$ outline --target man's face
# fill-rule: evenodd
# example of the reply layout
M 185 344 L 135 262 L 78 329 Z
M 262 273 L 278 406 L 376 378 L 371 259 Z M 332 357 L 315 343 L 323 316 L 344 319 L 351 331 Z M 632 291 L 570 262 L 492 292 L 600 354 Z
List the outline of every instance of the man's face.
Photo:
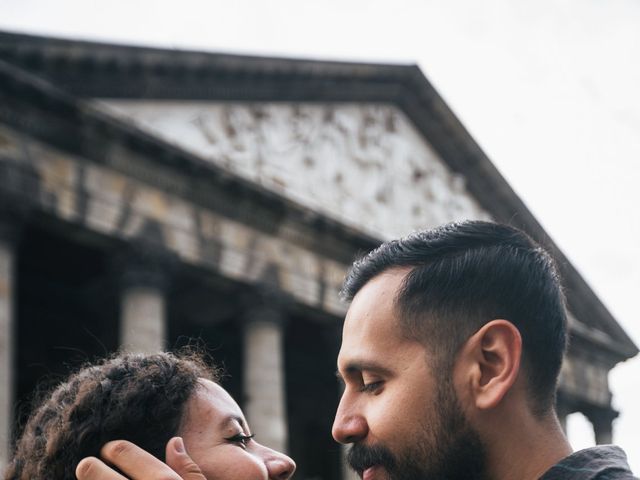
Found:
M 403 337 L 393 302 L 408 270 L 394 270 L 378 275 L 366 284 L 354 298 L 345 320 L 342 344 L 338 359 L 338 371 L 345 384 L 345 389 L 339 405 L 333 427 L 333 436 L 339 442 L 353 445 L 349 454 L 349 463 L 364 480 L 463 479 L 482 478 L 484 456 L 479 438 L 467 422 L 458 401 L 449 374 L 435 378 L 429 365 L 434 359 L 422 343 Z

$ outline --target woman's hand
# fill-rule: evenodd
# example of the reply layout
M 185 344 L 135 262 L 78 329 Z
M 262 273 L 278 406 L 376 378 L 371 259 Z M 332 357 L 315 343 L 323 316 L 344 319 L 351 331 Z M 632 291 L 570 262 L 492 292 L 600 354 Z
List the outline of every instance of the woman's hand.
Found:
M 122 440 L 113 441 L 104 445 L 100 452 L 101 458 L 91 457 L 84 458 L 78 465 L 76 469 L 77 480 L 206 480 L 199 468 L 193 461 L 186 452 L 183 441 L 180 437 L 174 437 L 167 443 L 166 452 L 166 464 L 142 449 L 130 442 Z M 114 470 L 111 466 L 116 467 L 127 476 L 126 477 Z

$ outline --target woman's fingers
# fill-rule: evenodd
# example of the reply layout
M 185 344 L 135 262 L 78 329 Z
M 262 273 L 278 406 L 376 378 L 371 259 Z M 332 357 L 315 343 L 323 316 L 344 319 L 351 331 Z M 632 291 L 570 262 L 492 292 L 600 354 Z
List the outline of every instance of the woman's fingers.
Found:
M 108 464 L 117 467 L 128 478 L 132 480 L 181 480 L 179 475 L 166 464 L 160 460 L 131 442 L 122 440 L 118 440 L 109 442 L 102 447 L 100 454 L 102 460 Z M 107 479 L 119 479 L 122 477 L 114 476 Z
M 76 477 L 81 480 L 206 480 L 199 468 L 188 455 L 185 450 L 181 437 L 174 437 L 168 443 L 166 449 L 167 465 L 163 462 L 131 442 L 120 440 L 109 442 L 102 447 L 101 452 L 102 460 L 94 457 L 87 457 L 81 461 L 76 469 Z M 116 471 L 113 466 L 120 470 L 126 477 Z
M 126 480 L 126 478 L 116 472 L 99 459 L 95 457 L 86 457 L 77 466 L 75 473 L 78 480 Z

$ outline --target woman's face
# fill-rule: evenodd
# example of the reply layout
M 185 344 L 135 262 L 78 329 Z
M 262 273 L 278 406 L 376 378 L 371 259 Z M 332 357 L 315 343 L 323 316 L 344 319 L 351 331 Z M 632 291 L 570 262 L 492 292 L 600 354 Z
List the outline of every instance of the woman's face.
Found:
M 222 387 L 208 380 L 200 379 L 200 386 L 187 402 L 185 416 L 179 434 L 183 438 L 187 452 L 201 469 L 207 480 L 263 480 L 272 479 L 285 480 L 291 477 L 295 469 L 295 463 L 287 456 L 261 445 L 250 437 L 251 433 L 243 414 L 236 402 Z

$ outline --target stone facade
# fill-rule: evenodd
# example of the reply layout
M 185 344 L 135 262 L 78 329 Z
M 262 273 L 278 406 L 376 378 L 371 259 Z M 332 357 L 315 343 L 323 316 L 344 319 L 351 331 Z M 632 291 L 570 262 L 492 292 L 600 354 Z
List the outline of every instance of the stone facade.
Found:
M 291 239 L 292 233 L 285 222 L 279 231 L 269 234 L 238 221 L 194 204 L 160 186 L 142 182 L 139 175 L 159 178 L 162 183 L 162 172 L 152 168 L 150 172 L 142 165 L 128 164 L 125 168 L 130 172 L 121 172 L 91 164 L 35 141 L 22 138 L 15 132 L 0 126 L 0 156 L 9 157 L 23 169 L 33 171 L 38 184 L 33 188 L 39 193 L 33 200 L 39 208 L 66 222 L 80 225 L 95 232 L 128 241 L 141 240 L 160 245 L 176 255 L 180 261 L 216 270 L 230 278 L 254 283 L 268 278 L 268 269 L 275 268 L 278 272 L 278 287 L 301 302 L 337 314 L 344 314 L 345 306 L 340 303 L 337 296 L 347 264 L 323 258 Z M 126 163 L 124 152 L 122 159 L 116 159 L 116 164 Z M 173 184 L 180 184 L 180 179 L 170 179 Z
M 119 348 L 146 352 L 177 346 L 182 337 L 199 337 L 228 368 L 227 388 L 241 402 L 257 434 L 268 444 L 290 452 L 299 463 L 298 479 L 346 479 L 342 452 L 329 438 L 332 416 L 340 391 L 333 373 L 345 306 L 337 294 L 352 259 L 386 239 L 463 217 L 513 222 L 540 241 L 549 238 L 417 68 L 262 59 L 123 47 L 0 34 L 0 200 L 10 208 L 0 209 L 0 417 L 0 469 L 8 457 L 13 407 L 27 398 L 42 374 L 32 366 L 43 365 L 47 371 L 61 371 L 78 349 L 85 357 L 102 356 Z M 562 370 L 558 406 L 561 421 L 572 411 L 581 411 L 592 421 L 598 442 L 611 441 L 613 411 L 607 376 L 615 364 L 638 353 L 634 345 L 559 250 L 549 240 L 545 243 L 559 260 L 567 285 L 572 343 Z M 25 231 L 20 237 L 3 233 Z

